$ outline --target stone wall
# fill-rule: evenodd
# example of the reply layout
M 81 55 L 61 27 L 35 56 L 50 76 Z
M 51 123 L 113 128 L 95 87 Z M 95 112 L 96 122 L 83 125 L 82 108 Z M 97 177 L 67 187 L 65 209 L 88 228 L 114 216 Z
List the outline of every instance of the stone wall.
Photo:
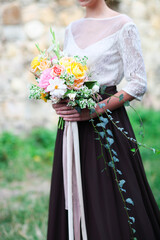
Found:
M 47 48 L 51 42 L 49 30 L 50 26 L 52 26 L 63 48 L 64 31 L 65 27 L 72 21 L 80 18 L 84 16 L 84 10 L 78 4 L 76 0 L 42 0 L 38 1 L 30 0 L 22 0 L 20 1 L 1 1 L 0 6 L 0 87 L 1 91 L 0 100 L 0 131 L 7 130 L 13 131 L 19 133 L 23 131 L 27 131 L 36 126 L 43 126 L 53 128 L 58 119 L 52 107 L 50 102 L 46 103 L 42 101 L 34 101 L 28 100 L 28 83 L 34 79 L 33 75 L 29 72 L 29 65 L 32 59 L 38 52 L 35 43 L 38 42 L 41 48 Z M 144 105 L 148 107 L 153 107 L 160 110 L 160 93 L 159 89 L 160 85 L 159 75 L 160 71 L 160 60 L 159 56 L 160 44 L 160 5 L 159 1 L 153 0 L 147 1 L 141 0 L 137 1 L 127 0 L 122 0 L 119 4 L 115 3 L 115 7 L 119 7 L 118 11 L 126 13 L 132 17 L 136 22 L 141 35 L 142 45 L 147 73 L 148 79 L 148 89 L 141 103 L 133 101 L 133 104 Z M 117 87 L 119 89 L 126 83 L 125 80 Z

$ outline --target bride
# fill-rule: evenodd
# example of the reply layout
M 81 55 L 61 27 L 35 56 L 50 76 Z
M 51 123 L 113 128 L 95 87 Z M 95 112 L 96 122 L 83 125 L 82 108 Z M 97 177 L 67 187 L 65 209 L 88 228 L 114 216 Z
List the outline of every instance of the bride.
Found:
M 82 110 L 80 113 L 74 108 L 67 106 L 67 102 L 63 100 L 59 103 L 52 105 L 57 114 L 65 120 L 65 125 L 64 129 L 58 129 L 55 147 L 53 167 L 51 183 L 49 208 L 47 240 L 81 240 L 128 240 L 132 239 L 143 240 L 156 240 L 160 239 L 160 213 L 156 202 L 148 182 L 139 150 L 134 155 L 131 149 L 137 147 L 136 143 L 128 140 L 115 126 L 111 120 L 107 125 L 105 130 L 110 130 L 114 138 L 114 142 L 112 145 L 112 152 L 113 156 L 116 160 L 116 176 L 112 167 L 108 167 L 108 174 L 104 171 L 105 165 L 102 157 L 98 158 L 101 154 L 101 147 L 100 142 L 96 140 L 97 134 L 90 120 L 94 118 L 94 123 L 98 123 L 99 120 L 96 112 L 105 116 L 105 110 L 111 110 L 113 119 L 118 123 L 118 128 L 123 128 L 131 138 L 136 139 L 123 102 L 135 100 L 141 101 L 147 89 L 147 81 L 139 34 L 137 27 L 132 19 L 127 15 L 112 10 L 104 0 L 78 0 L 80 6 L 85 8 L 86 12 L 84 17 L 70 23 L 65 30 L 64 51 L 71 56 L 75 55 L 88 57 L 88 63 L 93 79 L 98 81 L 100 85 L 106 86 L 105 91 L 100 102 L 106 105 L 103 109 L 98 104 L 95 112 L 91 114 L 87 108 Z M 69 197 L 74 199 L 75 203 L 73 209 L 66 208 L 65 180 L 62 157 L 63 159 L 64 136 L 66 128 L 71 121 L 77 124 L 79 140 L 78 139 L 80 162 L 81 178 L 80 180 L 76 175 L 77 187 L 80 181 L 82 182 L 82 191 L 77 200 L 73 192 L 68 192 Z M 107 164 L 112 159 L 108 149 L 103 149 L 103 155 Z M 124 76 L 128 83 L 119 91 L 117 91 L 117 86 L 122 80 Z M 120 192 L 116 181 L 119 181 L 122 191 Z M 119 101 L 120 95 L 123 95 L 123 101 Z M 73 215 L 69 215 L 70 210 L 72 211 Z M 75 157 L 79 152 L 75 152 Z

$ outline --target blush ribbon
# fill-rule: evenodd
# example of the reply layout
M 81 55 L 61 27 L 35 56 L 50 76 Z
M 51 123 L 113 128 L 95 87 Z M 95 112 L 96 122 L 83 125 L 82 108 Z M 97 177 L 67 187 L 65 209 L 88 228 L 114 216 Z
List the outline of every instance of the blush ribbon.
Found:
M 65 121 L 65 125 L 63 135 L 63 155 L 62 153 L 63 161 L 63 177 L 64 185 L 65 205 L 65 209 L 68 210 L 68 222 L 69 236 L 69 240 L 80 240 L 80 222 L 81 220 L 81 224 L 82 236 L 83 240 L 87 240 L 87 235 L 85 219 L 83 199 L 82 183 L 81 176 L 80 154 L 79 143 L 79 138 L 78 127 L 77 122 L 75 122 Z

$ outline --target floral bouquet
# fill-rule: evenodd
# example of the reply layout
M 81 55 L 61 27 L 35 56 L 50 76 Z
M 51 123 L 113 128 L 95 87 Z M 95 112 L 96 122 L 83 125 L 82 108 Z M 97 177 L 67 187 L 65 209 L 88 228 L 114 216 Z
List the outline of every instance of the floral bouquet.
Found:
M 87 66 L 87 61 L 88 59 L 85 55 L 82 59 L 78 56 L 69 57 L 65 55 L 63 51 L 60 50 L 59 43 L 55 38 L 55 34 L 50 27 L 50 31 L 52 35 L 52 39 L 53 43 L 47 50 L 42 51 L 36 43 L 36 46 L 41 53 L 33 59 L 31 63 L 31 71 L 34 75 L 36 80 L 36 84 L 31 84 L 29 98 L 32 99 L 42 99 L 46 102 L 51 99 L 53 104 L 58 102 L 63 99 L 68 99 L 68 106 L 76 107 L 77 111 L 84 108 L 92 109 L 96 107 L 96 102 L 100 99 L 100 95 L 98 94 L 99 88 L 97 81 L 89 80 L 89 78 L 91 75 Z M 60 117 L 59 120 L 58 127 L 63 128 L 64 119 Z

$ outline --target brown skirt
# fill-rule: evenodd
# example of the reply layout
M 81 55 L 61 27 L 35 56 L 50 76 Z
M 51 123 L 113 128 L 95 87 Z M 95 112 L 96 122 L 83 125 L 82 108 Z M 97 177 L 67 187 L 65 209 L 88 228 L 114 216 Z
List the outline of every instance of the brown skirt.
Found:
M 103 153 L 107 163 L 105 164 L 103 157 L 98 158 L 101 154 L 101 145 L 97 139 L 97 134 L 94 129 L 91 121 L 79 121 L 78 124 L 80 148 L 81 170 L 84 206 L 87 232 L 88 240 L 128 240 L 132 239 L 128 219 L 129 215 L 132 226 L 136 231 L 133 236 L 140 240 L 160 240 L 160 212 L 150 187 L 147 179 L 139 150 L 134 154 L 130 149 L 137 147 L 136 143 L 129 141 L 113 124 L 110 119 L 105 129 L 109 129 L 113 132 L 114 142 L 111 147 L 117 154 L 119 161 L 115 162 L 115 166 L 118 180 L 124 179 L 122 190 L 124 199 L 132 199 L 133 203 L 125 201 L 126 207 L 130 209 L 127 216 L 124 206 L 124 202 L 121 195 L 116 181 L 114 172 L 112 167 L 108 165 L 111 160 L 108 148 L 103 148 Z M 68 240 L 68 212 L 65 208 L 63 180 L 62 158 L 63 130 L 58 129 L 54 153 L 54 158 L 50 194 L 48 222 L 47 240 Z M 111 115 L 118 126 L 128 132 L 128 136 L 136 139 L 124 105 L 114 110 Z M 117 92 L 116 86 L 111 86 L 106 88 L 106 93 L 113 94 Z M 99 119 L 95 117 L 94 124 L 98 123 Z M 105 93 L 101 96 L 104 99 L 108 97 Z M 107 171 L 103 170 L 107 165 Z M 106 140 L 102 139 L 103 143 Z

